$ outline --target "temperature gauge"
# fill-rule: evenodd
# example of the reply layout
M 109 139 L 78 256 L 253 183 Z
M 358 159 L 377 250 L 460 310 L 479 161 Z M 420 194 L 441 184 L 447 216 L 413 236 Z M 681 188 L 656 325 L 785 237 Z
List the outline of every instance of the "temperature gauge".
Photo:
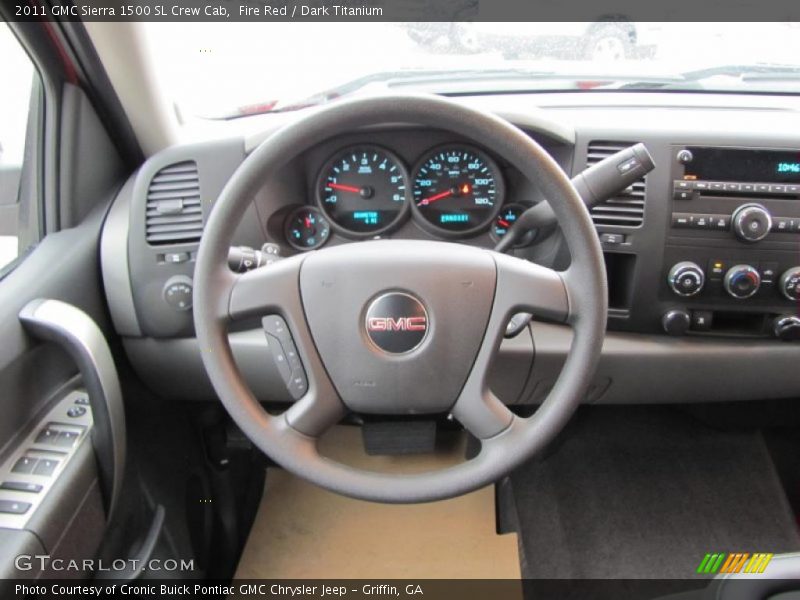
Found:
M 287 242 L 293 247 L 300 250 L 312 250 L 320 247 L 327 241 L 330 231 L 329 224 L 317 208 L 309 207 L 300 207 L 292 212 L 286 220 L 285 231 Z
M 516 222 L 522 213 L 526 211 L 529 207 L 524 205 L 511 203 L 504 206 L 494 221 L 491 231 L 492 237 L 498 242 Z M 534 229 L 523 235 L 521 239 L 513 247 L 521 247 L 530 244 L 536 236 L 537 231 Z

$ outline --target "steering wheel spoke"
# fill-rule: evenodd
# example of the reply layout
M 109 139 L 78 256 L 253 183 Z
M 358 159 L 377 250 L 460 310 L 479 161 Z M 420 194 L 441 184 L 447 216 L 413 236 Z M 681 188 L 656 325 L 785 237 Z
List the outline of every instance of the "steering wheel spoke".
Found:
M 513 314 L 524 311 L 552 320 L 567 321 L 569 316 L 569 303 L 566 283 L 559 273 L 527 261 L 501 254 L 494 254 L 497 271 L 495 296 L 484 339 L 467 380 L 452 411 L 453 416 L 472 434 L 484 441 L 498 435 L 508 428 L 515 417 L 511 412 L 488 388 L 489 372 L 503 338 L 507 323 Z
M 533 316 L 559 322 L 569 322 L 571 316 L 570 295 L 568 282 L 562 274 L 556 271 L 522 259 L 495 253 L 494 257 L 497 265 L 497 286 L 493 308 L 493 318 L 497 313 L 503 321 L 503 328 L 513 314 L 524 311 L 532 314 Z
M 342 419 L 346 411 L 323 365 L 309 331 L 303 309 L 299 286 L 300 267 L 306 255 L 299 255 L 240 275 L 231 283 L 228 296 L 227 317 L 232 321 L 260 315 L 269 344 L 276 344 L 280 347 L 279 355 L 284 364 L 278 367 L 285 370 L 287 387 L 296 400 L 284 415 L 288 425 L 299 433 L 316 438 Z
M 298 316 L 302 316 L 302 306 L 299 288 L 300 267 L 305 257 L 301 254 L 236 276 L 229 286 L 227 307 L 223 316 L 230 320 L 237 320 L 250 317 L 276 313 L 294 313 Z

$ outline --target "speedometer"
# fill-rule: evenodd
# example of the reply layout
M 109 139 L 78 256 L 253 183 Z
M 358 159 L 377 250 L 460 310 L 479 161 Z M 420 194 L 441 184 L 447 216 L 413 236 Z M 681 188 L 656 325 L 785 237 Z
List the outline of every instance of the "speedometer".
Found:
M 340 151 L 326 163 L 319 176 L 317 183 L 317 197 L 320 208 L 335 228 L 346 234 L 362 237 L 371 236 L 387 231 L 400 222 L 407 212 L 409 202 L 408 175 L 400 159 L 390 152 L 377 146 L 370 145 L 353 147 Z
M 426 228 L 432 228 L 434 232 L 454 236 L 462 236 L 477 233 L 487 228 L 497 214 L 503 202 L 504 186 L 498 166 L 486 154 L 472 147 L 457 145 L 435 149 L 423 158 L 414 171 L 412 203 L 413 210 Z

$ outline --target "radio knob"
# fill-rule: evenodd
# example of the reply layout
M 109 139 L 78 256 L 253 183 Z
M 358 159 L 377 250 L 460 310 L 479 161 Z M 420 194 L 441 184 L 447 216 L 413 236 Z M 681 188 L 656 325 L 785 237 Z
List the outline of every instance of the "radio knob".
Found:
M 726 291 L 733 297 L 737 299 L 744 299 L 752 297 L 759 289 L 761 282 L 761 277 L 757 270 L 751 266 L 742 264 L 734 266 L 728 270 L 724 278 L 723 284 Z
M 702 289 L 705 282 L 705 276 L 703 271 L 696 263 L 685 261 L 674 265 L 669 272 L 668 277 L 668 284 L 675 294 L 684 297 L 689 297 L 698 294 Z
M 794 301 L 800 301 L 800 267 L 793 267 L 783 273 L 780 279 L 780 292 L 788 299 Z
M 757 204 L 746 204 L 737 208 L 732 217 L 733 230 L 740 239 L 747 242 L 757 242 L 765 238 L 769 233 L 772 226 L 772 221 L 771 216 L 767 209 L 761 205 Z

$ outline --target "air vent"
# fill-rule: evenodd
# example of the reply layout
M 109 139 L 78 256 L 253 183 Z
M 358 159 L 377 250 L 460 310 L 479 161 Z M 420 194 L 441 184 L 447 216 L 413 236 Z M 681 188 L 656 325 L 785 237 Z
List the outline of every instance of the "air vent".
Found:
M 146 209 L 146 239 L 148 243 L 155 245 L 196 242 L 200 240 L 203 227 L 203 220 L 197 164 L 192 160 L 168 166 L 160 170 L 153 178 L 148 189 Z
M 591 210 L 592 219 L 596 225 L 605 225 L 629 227 L 638 227 L 642 225 L 643 221 L 645 201 L 645 177 L 635 182 L 627 189 L 620 194 L 597 205 Z M 590 166 L 619 151 L 632 145 L 634 143 L 603 141 L 594 141 L 589 144 L 586 163 Z

